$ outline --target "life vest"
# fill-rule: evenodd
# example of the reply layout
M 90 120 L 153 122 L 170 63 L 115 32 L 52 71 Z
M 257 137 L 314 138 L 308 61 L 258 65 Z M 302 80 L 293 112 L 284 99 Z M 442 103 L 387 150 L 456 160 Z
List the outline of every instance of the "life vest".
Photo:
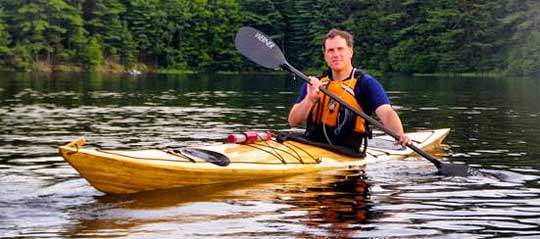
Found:
M 319 92 L 319 98 L 312 107 L 308 119 L 308 126 L 306 132 L 306 136 L 310 139 L 315 141 L 344 146 L 362 151 L 360 147 L 365 140 L 368 134 L 367 126 L 364 119 L 348 109 L 322 92 Z M 326 73 L 319 79 L 327 90 L 340 98 L 351 106 L 362 111 L 361 107 L 356 99 L 354 90 L 358 81 L 362 78 L 363 74 L 355 68 L 348 79 L 341 81 L 333 81 Z

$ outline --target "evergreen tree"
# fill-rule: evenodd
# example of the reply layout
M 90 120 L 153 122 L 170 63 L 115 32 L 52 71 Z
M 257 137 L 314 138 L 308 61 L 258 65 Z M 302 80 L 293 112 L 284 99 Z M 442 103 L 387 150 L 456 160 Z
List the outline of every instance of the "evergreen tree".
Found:
M 7 68 L 23 71 L 25 71 L 31 69 L 32 65 L 32 56 L 29 49 L 25 46 L 21 44 L 17 43 L 11 50 L 5 62 Z
M 293 8 L 295 14 L 289 18 L 290 28 L 290 34 L 287 42 L 288 44 L 288 56 L 292 64 L 300 68 L 321 68 L 323 65 L 321 42 L 327 29 L 322 24 L 326 16 L 325 11 L 323 8 L 324 0 L 300 0 L 294 1 Z
M 133 36 L 127 27 L 127 23 L 124 23 L 122 29 L 121 36 L 122 44 L 121 44 L 119 49 L 120 63 L 124 65 L 129 67 L 135 63 L 136 63 L 137 57 L 136 59 L 137 53 L 137 46 L 136 42 L 133 37 Z
M 255 27 L 268 35 L 278 42 L 284 30 L 284 24 L 285 26 L 284 18 L 282 14 L 277 8 L 278 3 L 276 1 L 268 0 L 240 0 L 239 3 L 241 7 L 242 25 Z
M 492 57 L 501 44 L 497 39 L 501 37 L 495 16 L 498 12 L 499 5 L 489 0 L 464 1 L 454 0 L 448 0 L 446 1 L 440 1 L 436 9 L 429 12 L 427 21 L 431 28 L 430 34 L 436 46 L 434 50 L 437 54 L 439 62 L 438 70 L 443 71 L 457 72 L 472 71 L 482 71 L 493 65 Z
M 88 43 L 86 50 L 85 61 L 86 65 L 90 68 L 93 68 L 100 65 L 103 61 L 103 54 L 102 47 L 100 44 L 100 42 L 97 37 L 91 37 Z
M 128 24 L 128 28 L 135 38 L 136 45 L 138 46 L 139 52 L 139 59 L 146 63 L 158 66 L 164 58 L 162 57 L 166 44 L 166 40 L 169 36 L 166 30 L 167 23 L 166 12 L 159 0 L 133 0 L 129 1 L 125 1 L 126 10 L 124 17 Z
M 394 37 L 394 33 L 404 27 L 410 25 L 401 25 L 407 21 L 412 21 L 406 17 L 413 19 L 415 17 L 406 15 L 417 12 L 406 8 L 409 5 L 415 5 L 409 1 L 401 5 L 398 1 L 386 0 L 376 1 L 370 0 L 368 1 L 351 1 L 349 4 L 354 7 L 351 10 L 350 17 L 345 19 L 344 25 L 356 36 L 355 49 L 356 47 L 355 62 L 360 67 L 386 71 L 391 70 L 391 65 L 389 61 L 389 49 L 395 46 L 397 40 Z
M 37 1 L 19 1 L 13 0 L 5 3 L 7 5 L 7 9 L 11 9 L 7 18 L 9 20 L 8 25 L 15 41 L 21 43 L 20 47 L 26 47 L 29 51 L 33 59 L 37 60 L 39 53 L 45 50 L 50 51 L 49 47 L 46 45 L 45 36 L 45 31 L 50 25 L 48 22 L 46 13 L 42 10 L 42 6 L 45 5 L 45 0 Z
M 212 17 L 210 18 L 209 41 L 208 45 L 210 46 L 209 53 L 212 59 L 209 66 L 209 70 L 215 71 L 218 70 L 235 70 L 240 68 L 240 55 L 237 51 L 234 44 L 236 33 L 240 26 L 242 20 L 240 16 L 240 6 L 236 0 L 214 0 L 209 2 L 210 11 L 212 12 Z
M 397 29 L 391 33 L 394 40 L 393 47 L 389 48 L 388 56 L 390 64 L 390 68 L 395 71 L 406 73 L 412 73 L 416 72 L 421 73 L 433 72 L 437 64 L 437 56 L 430 50 L 436 45 L 430 35 L 432 26 L 428 23 L 426 18 L 429 13 L 430 9 L 433 9 L 433 1 L 412 0 L 401 3 L 395 13 L 402 13 L 397 20 Z
M 524 1 L 509 1 L 506 7 L 514 11 L 504 19 L 506 24 L 511 26 L 511 30 L 512 32 L 509 47 L 508 67 L 507 69 L 508 73 L 518 75 L 536 75 L 540 74 L 540 70 L 538 66 L 540 65 L 540 2 L 532 0 L 528 0 Z
M 65 48 L 64 44 L 64 40 L 68 38 L 69 28 L 75 29 L 81 25 L 80 14 L 77 9 L 62 0 L 55 0 L 15 1 L 7 0 L 4 3 L 10 11 L 7 15 L 9 30 L 15 42 L 20 44 L 28 49 L 34 61 L 38 60 L 39 56 L 45 56 L 46 62 L 51 62 L 52 54 L 61 54 Z
M 87 33 L 84 29 L 84 21 L 82 17 L 82 11 L 75 5 L 71 5 L 65 9 L 65 13 L 62 17 L 62 23 L 66 29 L 66 31 L 62 38 L 62 42 L 61 44 L 63 48 L 57 52 L 58 60 L 62 61 L 73 62 L 78 62 L 83 51 L 85 42 L 87 42 Z
M 287 52 L 285 41 L 285 35 L 287 31 L 286 27 L 287 25 L 284 15 L 278 8 L 284 1 L 262 0 L 241 0 L 239 3 L 241 8 L 242 26 L 251 26 L 269 35 L 281 48 L 285 52 Z M 244 65 L 241 69 L 255 69 L 256 65 L 244 59 Z
M 210 50 L 211 30 L 211 19 L 213 14 L 210 8 L 208 0 L 197 0 L 190 3 L 190 8 L 193 12 L 193 14 L 189 20 L 190 29 L 189 27 L 190 36 L 185 38 L 186 44 L 184 50 L 189 68 L 197 70 L 205 70 L 210 68 L 212 58 Z
M 161 5 L 164 6 L 167 18 L 165 29 L 166 34 L 163 39 L 164 43 L 163 47 L 164 49 L 161 66 L 166 68 L 181 69 L 187 69 L 186 49 L 190 40 L 190 20 L 194 13 L 190 9 L 189 0 L 164 0 Z
M 5 14 L 3 8 L 0 8 L 0 63 L 2 63 L 2 59 L 4 59 L 9 52 L 10 36 L 8 30 L 7 32 L 7 27 L 4 20 L 5 16 Z
M 85 24 L 85 27 L 90 36 L 96 37 L 101 43 L 105 56 L 117 56 L 123 43 L 122 35 L 124 30 L 120 17 L 125 11 L 124 6 L 117 0 L 86 0 L 83 4 Z

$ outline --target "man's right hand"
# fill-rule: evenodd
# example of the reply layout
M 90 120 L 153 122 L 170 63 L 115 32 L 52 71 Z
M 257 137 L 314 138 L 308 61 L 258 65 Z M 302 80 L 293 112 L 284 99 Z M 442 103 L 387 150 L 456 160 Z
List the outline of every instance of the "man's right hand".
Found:
M 319 88 L 322 84 L 319 80 L 318 78 L 311 76 L 307 78 L 311 79 L 310 80 L 310 84 L 308 84 L 307 93 L 306 97 L 313 103 L 317 101 L 318 99 Z

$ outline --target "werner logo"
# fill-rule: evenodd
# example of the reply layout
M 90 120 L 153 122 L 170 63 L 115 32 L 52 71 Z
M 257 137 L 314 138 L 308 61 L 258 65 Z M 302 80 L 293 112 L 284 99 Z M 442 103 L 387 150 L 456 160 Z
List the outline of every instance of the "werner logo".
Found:
M 265 45 L 269 48 L 272 49 L 275 45 L 275 43 L 274 43 L 269 39 L 265 36 L 258 32 L 256 32 L 255 37 L 256 38 Z

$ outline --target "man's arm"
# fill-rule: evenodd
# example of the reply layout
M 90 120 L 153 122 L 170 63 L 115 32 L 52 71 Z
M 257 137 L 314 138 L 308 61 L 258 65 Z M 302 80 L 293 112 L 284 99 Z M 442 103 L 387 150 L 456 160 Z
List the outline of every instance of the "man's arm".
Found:
M 312 106 L 318 100 L 318 96 L 319 88 L 321 84 L 319 80 L 315 77 L 310 77 L 310 84 L 308 84 L 306 90 L 306 96 L 300 102 L 295 104 L 291 109 L 288 116 L 288 120 L 289 126 L 294 127 L 298 126 L 307 119 Z
M 291 109 L 289 114 L 288 119 L 289 126 L 293 127 L 297 127 L 298 126 L 307 119 L 310 110 L 313 104 L 306 96 L 301 102 L 294 105 Z
M 397 133 L 400 137 L 398 141 L 396 141 L 396 144 L 405 145 L 411 142 L 408 136 L 404 134 L 404 132 L 402 124 L 400 119 L 396 111 L 388 104 L 383 104 L 376 109 L 375 112 L 385 127 Z

